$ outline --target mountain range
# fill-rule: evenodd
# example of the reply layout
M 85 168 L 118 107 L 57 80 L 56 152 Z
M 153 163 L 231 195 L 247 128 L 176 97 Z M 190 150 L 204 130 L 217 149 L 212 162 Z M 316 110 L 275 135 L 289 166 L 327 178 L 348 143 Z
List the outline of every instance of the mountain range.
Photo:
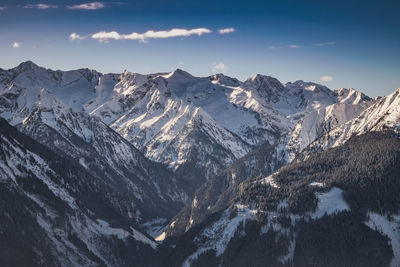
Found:
M 46 69 L 28 61 L 8 70 L 0 69 L 0 180 L 2 225 L 0 229 L 0 265 L 11 266 L 334 266 L 400 266 L 400 200 L 397 193 L 400 189 L 400 89 L 387 96 L 372 98 L 352 88 L 333 90 L 317 83 L 297 81 L 284 84 L 275 78 L 258 74 L 243 82 L 219 73 L 208 77 L 196 77 L 182 70 L 144 75 L 130 72 L 104 74 L 88 69 L 65 71 Z

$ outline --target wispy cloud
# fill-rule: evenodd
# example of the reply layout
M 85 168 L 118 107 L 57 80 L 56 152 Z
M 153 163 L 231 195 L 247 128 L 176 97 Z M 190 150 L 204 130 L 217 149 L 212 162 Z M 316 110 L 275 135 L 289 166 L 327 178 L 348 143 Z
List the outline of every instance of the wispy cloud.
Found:
M 280 46 L 271 45 L 267 48 L 271 50 L 284 48 L 297 49 L 302 48 L 302 46 L 300 45 L 294 44 L 290 44 L 292 45 Z M 325 46 L 332 46 L 336 44 L 336 42 L 322 42 L 313 44 L 315 46 L 320 46 L 318 47 Z M 306 46 L 308 47 L 312 44 L 310 44 Z
M 320 77 L 320 81 L 325 82 L 329 82 L 333 80 L 333 77 L 328 75 L 323 75 L 325 76 Z
M 223 34 L 227 34 L 232 33 L 236 30 L 233 28 L 223 28 L 225 29 L 220 29 L 219 28 L 218 33 Z
M 85 3 L 77 5 L 67 6 L 68 9 L 72 9 L 89 10 L 94 10 L 101 9 L 107 7 L 101 2 L 91 2 L 89 3 Z
M 313 45 L 318 46 L 331 46 L 336 44 L 336 42 L 319 42 L 321 43 L 316 43 Z
M 72 33 L 69 35 L 69 39 L 73 41 L 78 40 L 83 40 L 87 38 L 87 36 L 82 36 L 76 33 Z
M 13 48 L 19 48 L 20 47 L 20 43 L 18 42 L 13 42 L 12 45 Z
M 0 6 L 0 12 L 6 10 L 8 8 L 5 6 Z
M 37 9 L 44 10 L 52 8 L 56 8 L 59 6 L 46 4 L 40 3 L 37 4 L 29 4 L 24 6 L 24 8 L 33 8 Z
M 224 63 L 220 62 L 221 63 L 216 63 L 213 65 L 212 72 L 217 73 L 221 73 L 226 72 L 228 68 L 227 67 Z
M 184 29 L 179 29 L 175 28 L 167 31 L 158 31 L 150 30 L 143 33 L 138 33 L 134 32 L 129 34 L 121 34 L 115 31 L 108 32 L 104 31 L 98 32 L 91 35 L 91 38 L 97 40 L 101 42 L 106 42 L 110 40 L 138 40 L 144 42 L 148 39 L 160 39 L 178 37 L 187 37 L 192 35 L 196 35 L 201 36 L 201 35 L 211 33 L 212 31 L 206 28 Z

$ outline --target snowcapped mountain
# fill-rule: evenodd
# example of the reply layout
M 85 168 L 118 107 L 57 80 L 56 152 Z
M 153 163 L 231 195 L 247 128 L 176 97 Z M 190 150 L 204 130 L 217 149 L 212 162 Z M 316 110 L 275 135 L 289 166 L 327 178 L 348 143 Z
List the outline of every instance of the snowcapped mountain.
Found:
M 267 176 L 274 172 L 288 162 L 281 160 L 281 162 L 276 154 L 276 146 L 262 146 L 236 161 L 222 171 L 221 174 L 212 177 L 207 181 L 195 192 L 192 203 L 183 209 L 173 218 L 168 226 L 165 230 L 165 236 L 169 237 L 181 235 L 197 225 L 201 223 L 214 213 L 227 206 L 231 200 L 232 196 L 237 194 L 239 185 L 245 180 L 252 179 L 262 176 Z
M 1 76 L 5 76 L 23 88 L 38 89 L 43 88 L 57 96 L 64 103 L 69 107 L 80 111 L 85 103 L 95 100 L 101 102 L 110 97 L 113 91 L 114 86 L 118 81 L 118 74 L 109 74 L 103 75 L 95 70 L 83 69 L 68 71 L 55 71 L 38 66 L 30 61 L 22 63 L 16 67 L 7 71 L 1 71 L 3 72 Z
M 102 74 L 93 70 L 54 71 L 40 67 L 29 61 L 9 70 L 0 70 L 0 116 L 13 126 L 1 121 L 6 133 L 1 134 L 0 174 L 5 186 L 1 189 L 23 209 L 23 217 L 34 225 L 29 233 L 38 240 L 48 240 L 42 244 L 35 243 L 30 251 L 37 262 L 55 261 L 59 265 L 164 265 L 199 264 L 232 266 L 239 265 L 258 265 L 265 261 L 282 267 L 294 261 L 302 266 L 314 261 L 325 267 L 323 260 L 309 251 L 317 249 L 305 241 L 305 236 L 320 237 L 312 234 L 313 229 L 345 221 L 343 227 L 355 224 L 365 226 L 354 238 L 365 235 L 380 246 L 380 256 L 372 256 L 366 264 L 388 262 L 391 257 L 387 240 L 375 232 L 376 228 L 394 229 L 397 222 L 397 207 L 374 205 L 359 207 L 344 196 L 358 192 L 353 180 L 344 180 L 341 169 L 372 163 L 369 158 L 358 155 L 356 147 L 367 140 L 374 142 L 375 151 L 383 151 L 387 157 L 386 169 L 392 168 L 389 162 L 396 162 L 397 148 L 396 133 L 399 129 L 400 89 L 389 96 L 373 99 L 353 89 L 332 90 L 322 85 L 301 81 L 283 84 L 275 78 L 258 74 L 243 82 L 221 74 L 204 77 L 195 77 L 180 69 L 169 73 L 139 74 L 126 71 L 121 74 Z M 347 158 L 349 162 L 341 161 L 340 166 L 326 173 L 327 163 L 335 157 Z M 396 170 L 389 175 L 379 169 L 369 170 L 379 174 L 380 180 L 391 179 Z M 352 212 L 359 208 L 365 208 L 364 217 L 358 217 Z M 395 217 L 394 221 L 383 220 L 383 211 Z M 140 258 L 125 252 L 131 250 L 146 255 Z M 265 254 L 266 244 L 274 244 L 270 254 Z M 59 255 L 63 250 L 72 254 L 72 259 Z M 67 210 L 56 207 L 50 201 L 55 199 L 61 207 L 68 206 Z M 151 239 L 157 236 L 158 241 L 166 238 L 161 246 Z M 239 251 L 246 256 L 241 260 L 234 257 Z M 388 203 L 378 190 L 376 198 Z M 362 194 L 370 193 L 368 188 L 361 187 Z M 354 173 L 354 177 L 364 177 L 361 171 Z M 307 162 L 293 161 L 296 157 L 305 160 L 307 154 Z M 35 251 L 52 251 L 39 256 Z M 397 237 L 388 235 L 394 245 Z M 371 188 L 377 186 L 372 176 Z M 366 251 L 376 247 L 365 246 Z M 49 250 L 46 244 L 55 248 Z M 328 149 L 321 154 L 313 154 Z
M 300 80 L 293 83 L 287 83 L 285 87 L 285 92 L 280 98 L 278 102 L 273 105 L 283 113 L 287 115 L 291 115 L 295 118 L 305 113 L 316 110 L 323 107 L 337 102 L 337 94 L 326 87 L 321 85 L 309 82 L 305 82 Z
M 400 222 L 400 209 L 398 191 L 400 187 L 399 179 L 400 167 L 400 139 L 391 132 L 373 132 L 353 138 L 341 146 L 311 156 L 303 162 L 294 162 L 282 168 L 275 174 L 255 179 L 248 179 L 240 184 L 238 192 L 229 196 L 228 204 L 217 209 L 199 224 L 191 228 L 180 237 L 167 239 L 163 245 L 175 248 L 167 251 L 167 258 L 176 265 L 189 266 L 354 266 L 398 266 L 400 259 L 399 248 L 400 232 L 398 227 Z
M 351 89 L 347 89 L 341 88 L 335 92 L 337 101 L 335 103 L 313 110 L 304 115 L 297 123 L 291 131 L 284 135 L 282 137 L 277 148 L 277 154 L 281 156 L 286 162 L 290 162 L 310 144 L 320 136 L 349 121 L 361 114 L 364 110 L 374 103 L 372 99 L 358 91 Z
M 130 195 L 132 207 L 130 211 L 131 217 L 141 222 L 162 218 L 169 219 L 189 200 L 187 194 L 181 189 L 174 175 L 163 166 L 147 159 L 130 143 L 98 119 L 90 116 L 82 111 L 76 111 L 66 106 L 53 94 L 44 89 L 24 88 L 14 83 L 11 83 L 0 92 L 0 115 L 22 132 L 27 134 L 56 153 L 64 153 L 73 158 L 77 163 L 85 168 L 97 178 L 106 182 L 116 190 Z
M 256 146 L 265 143 L 273 143 L 280 132 L 285 131 L 290 124 L 286 118 L 277 112 L 266 102 L 251 96 L 251 92 L 240 87 L 241 83 L 231 78 L 220 75 L 203 78 L 196 78 L 180 69 L 168 74 L 142 75 L 124 72 L 116 86 L 116 93 L 110 100 L 95 108 L 91 104 L 87 107 L 91 114 L 100 117 L 125 138 L 141 150 L 151 159 L 165 163 L 178 172 L 183 170 L 182 176 L 186 176 L 189 181 L 194 174 L 184 170 L 193 167 L 201 173 L 198 177 L 199 181 L 192 182 L 199 185 L 204 182 L 204 178 L 217 174 L 220 169 L 249 152 Z
M 38 266 L 42 265 L 71 266 L 127 265 L 127 261 L 138 266 L 146 266 L 143 262 L 145 255 L 154 255 L 157 244 L 149 237 L 137 230 L 139 226 L 134 218 L 129 214 L 133 208 L 130 196 L 116 190 L 105 181 L 99 179 L 91 174 L 86 168 L 75 163 L 73 158 L 61 153 L 55 153 L 45 146 L 41 145 L 29 137 L 21 133 L 7 123 L 4 119 L 0 118 L 0 182 L 1 198 L 0 203 L 2 224 L 0 234 L 0 243 L 3 249 L 0 255 L 0 262 L 2 266 Z M 141 255 L 142 259 L 135 259 L 133 255 Z M 119 253 L 113 252 L 119 247 Z
M 314 141 L 312 143 L 305 153 L 306 154 L 327 149 L 327 148 L 339 146 L 347 141 L 353 136 L 375 131 L 382 131 L 390 129 L 398 132 L 400 128 L 400 88 L 390 95 L 379 98 L 376 102 L 353 119 L 339 125 L 335 128 L 321 136 Z
M 298 153 L 319 135 L 326 124 L 338 124 L 353 118 L 363 110 L 370 99 L 364 96 L 357 100 L 358 91 L 344 89 L 339 93 L 317 84 L 300 81 L 284 85 L 274 78 L 257 74 L 244 82 L 219 74 L 209 77 L 197 78 L 179 69 L 173 72 L 146 75 L 124 72 L 115 87 L 113 96 L 102 104 L 95 102 L 86 103 L 85 108 L 88 113 L 100 118 L 143 152 L 148 158 L 166 164 L 192 185 L 189 193 L 202 184 L 205 180 L 218 174 L 225 167 L 260 146 L 276 144 L 285 133 L 294 138 L 282 139 L 288 142 L 301 135 L 300 145 L 290 145 L 279 151 L 287 162 L 293 157 L 286 155 Z M 342 109 L 344 114 L 338 119 L 331 115 L 335 109 Z M 325 111 L 328 106 L 341 103 L 343 107 L 335 106 Z M 320 117 L 316 122 L 312 116 Z M 316 124 L 311 126 L 309 121 Z M 325 117 L 322 113 L 328 113 Z M 304 122 L 303 127 L 300 121 Z
M 31 62 L 26 62 L 13 69 L 0 71 L 2 94 L 0 101 L 1 116 L 43 144 L 50 144 L 53 150 L 64 151 L 98 174 L 105 175 L 111 180 L 127 180 L 123 177 L 152 176 L 148 179 L 140 178 L 129 186 L 141 203 L 152 203 L 154 214 L 143 215 L 151 209 L 144 207 L 140 210 L 142 217 L 156 219 L 156 202 L 174 206 L 171 212 L 160 217 L 167 218 L 175 214 L 176 208 L 189 201 L 195 192 L 206 180 L 226 176 L 225 168 L 249 154 L 236 176 L 237 185 L 243 180 L 259 174 L 268 175 L 293 158 L 317 137 L 334 127 L 354 118 L 373 101 L 355 90 L 342 89 L 334 92 L 321 85 L 299 81 L 284 85 L 275 78 L 258 74 L 243 82 L 221 74 L 200 78 L 178 69 L 170 73 L 159 73 L 143 75 L 126 71 L 120 75 L 99 73 L 93 70 L 83 69 L 72 71 L 54 71 L 40 67 Z M 168 174 L 166 179 L 154 178 L 170 172 L 158 167 L 156 173 L 150 173 L 148 165 L 134 148 L 138 148 L 148 158 L 168 166 L 176 175 Z M 257 154 L 268 152 L 269 163 L 261 167 L 265 163 Z M 145 198 L 153 191 L 158 192 L 159 200 Z M 230 178 L 224 184 L 228 189 L 235 178 Z M 255 166 L 259 166 L 255 172 L 249 171 Z M 142 184 L 138 189 L 138 180 Z
M 143 75 L 126 71 L 122 74 L 102 74 L 93 70 L 83 69 L 72 71 L 54 71 L 40 67 L 29 61 L 11 70 L 0 72 L 4 84 L 15 84 L 22 88 L 37 89 L 44 89 L 54 95 L 68 107 L 78 110 L 84 109 L 88 114 L 99 118 L 146 155 L 150 159 L 167 165 L 188 183 L 187 190 L 190 194 L 207 179 L 218 174 L 220 170 L 260 146 L 281 143 L 279 153 L 287 162 L 323 132 L 356 116 L 365 108 L 370 99 L 354 90 L 331 91 L 327 87 L 317 84 L 298 81 L 284 85 L 275 78 L 258 74 L 243 82 L 221 74 L 200 78 L 178 69 L 170 73 L 160 73 Z
M 308 159 L 294 162 L 270 176 L 264 168 L 275 162 L 271 155 L 282 152 L 282 143 L 287 148 L 294 144 L 282 139 L 276 148 L 263 149 L 263 157 L 248 156 L 228 168 L 225 175 L 209 181 L 197 191 L 193 202 L 172 219 L 165 236 L 173 236 L 165 241 L 167 246 L 177 244 L 178 249 L 170 252 L 172 258 L 184 266 L 203 265 L 241 266 L 246 265 L 260 266 L 267 263 L 273 266 L 335 266 L 349 264 L 353 266 L 397 266 L 400 260 L 398 227 L 400 220 L 397 192 L 399 173 L 399 143 L 398 139 L 399 115 L 399 90 L 388 96 L 375 101 L 352 89 L 341 89 L 335 92 L 338 102 L 304 114 L 294 129 L 286 135 L 297 142 L 309 136 L 308 141 L 298 147 L 296 153 L 306 148 Z M 244 180 L 240 174 L 247 169 L 244 165 L 255 167 L 261 177 L 252 180 L 257 174 L 246 173 Z M 375 251 L 382 251 L 365 261 L 365 251 Z M 315 146 L 320 149 L 308 150 L 307 143 L 313 142 L 313 136 L 318 139 L 310 146 Z M 330 145 L 320 146 L 327 140 L 341 140 L 329 143 L 336 149 L 328 149 Z M 344 250 L 332 248 L 331 237 L 335 240 L 335 247 L 345 248 Z M 354 244 L 363 236 L 369 240 Z M 323 149 L 329 150 L 321 154 L 316 152 Z M 350 227 L 351 236 L 344 234 Z M 295 133 L 298 126 L 302 131 Z M 309 130 L 319 131 L 319 135 Z M 310 134 L 301 136 L 302 132 Z
M 372 99 L 353 89 L 341 89 L 337 91 L 332 91 L 325 87 L 320 85 L 298 81 L 294 83 L 290 83 L 285 87 L 275 79 L 267 76 L 257 75 L 246 81 L 244 86 L 250 96 L 242 102 L 238 101 L 239 97 L 233 99 L 237 104 L 241 104 L 248 108 L 252 107 L 246 103 L 257 100 L 257 105 L 252 106 L 254 111 L 273 111 L 281 115 L 288 114 L 283 120 L 287 121 L 286 129 L 280 129 L 280 137 L 273 143 L 255 148 L 245 156 L 235 161 L 227 168 L 218 175 L 214 175 L 210 180 L 203 184 L 195 194 L 192 203 L 173 218 L 166 231 L 166 235 L 179 235 L 201 222 L 217 209 L 225 205 L 230 194 L 235 194 L 238 185 L 246 179 L 255 178 L 260 175 L 267 176 L 289 162 L 319 136 L 333 128 L 356 117 L 366 108 L 373 103 Z M 271 102 L 267 102 L 265 97 L 260 97 L 266 94 L 272 97 Z M 236 91 L 246 91 L 239 87 Z M 260 106 L 269 107 L 266 109 L 259 108 Z M 235 96 L 240 95 L 235 92 Z

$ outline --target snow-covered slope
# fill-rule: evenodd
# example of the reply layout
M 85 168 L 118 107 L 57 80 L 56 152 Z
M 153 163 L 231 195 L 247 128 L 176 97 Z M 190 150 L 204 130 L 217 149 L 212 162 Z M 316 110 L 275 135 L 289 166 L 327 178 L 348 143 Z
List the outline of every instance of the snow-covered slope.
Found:
M 163 74 L 143 75 L 126 72 L 120 76 L 120 81 L 115 88 L 115 93 L 111 99 L 96 107 L 91 104 L 86 107 L 90 114 L 99 117 L 129 141 L 141 150 L 151 159 L 167 164 L 172 168 L 194 184 L 200 185 L 207 178 L 217 174 L 219 170 L 248 153 L 255 147 L 267 143 L 273 144 L 281 132 L 287 131 L 291 124 L 287 118 L 278 112 L 263 98 L 257 92 L 247 88 L 244 84 L 234 79 L 221 75 L 216 75 L 211 77 L 197 78 L 181 70 L 177 70 L 171 73 Z
M 167 258 L 172 259 L 175 265 L 192 266 L 352 266 L 396 266 L 399 261 L 399 229 L 398 225 L 400 206 L 398 191 L 400 187 L 399 179 L 400 163 L 400 139 L 391 132 L 373 132 L 353 138 L 341 146 L 313 155 L 301 162 L 293 162 L 272 175 L 255 179 L 249 179 L 241 183 L 237 192 L 229 196 L 230 202 L 209 214 L 201 223 L 184 233 L 180 237 L 168 238 L 164 241 L 164 246 L 174 246 Z
M 382 258 L 388 260 L 386 239 L 376 234 L 374 229 L 380 225 L 393 230 L 394 222 L 352 217 L 354 204 L 345 197 L 354 192 L 353 181 L 336 180 L 342 173 L 327 181 L 320 181 L 315 177 L 328 177 L 330 172 L 318 173 L 337 164 L 337 154 L 347 160 L 348 149 L 336 150 L 322 160 L 315 158 L 306 168 L 317 172 L 311 177 L 296 165 L 290 165 L 287 175 L 296 180 L 291 184 L 278 174 L 270 175 L 304 151 L 308 153 L 342 145 L 354 135 L 389 129 L 399 130 L 400 89 L 389 96 L 374 100 L 353 89 L 332 90 L 322 85 L 301 81 L 283 84 L 275 78 L 258 74 L 243 82 L 221 74 L 205 77 L 196 77 L 179 69 L 169 73 L 139 74 L 126 71 L 121 74 L 102 74 L 92 70 L 54 71 L 26 62 L 10 70 L 0 70 L 0 115 L 19 130 L 43 145 L 39 150 L 31 151 L 23 141 L 6 138 L 0 156 L 0 175 L 8 186 L 0 188 L 9 199 L 21 199 L 24 217 L 33 224 L 33 239 L 47 240 L 54 250 L 35 244 L 39 251 L 50 251 L 55 255 L 63 251 L 71 251 L 72 258 L 60 257 L 63 265 L 93 265 L 104 263 L 110 265 L 152 265 L 126 252 L 138 244 L 151 256 L 155 243 L 140 231 L 145 228 L 153 234 L 165 231 L 159 239 L 166 238 L 166 243 L 159 255 L 178 253 L 177 257 L 167 257 L 170 265 L 198 262 L 208 265 L 223 263 L 230 266 L 270 262 L 279 266 L 296 258 L 297 240 L 301 240 L 300 247 L 311 245 L 296 235 L 299 225 L 314 220 L 321 225 L 335 225 L 336 212 L 342 212 L 338 220 L 351 226 L 354 219 L 369 231 L 358 225 L 352 233 L 359 230 L 380 244 Z M 378 206 L 368 207 L 372 212 L 381 212 L 379 203 L 390 203 L 380 192 Z M 243 244 L 247 257 L 235 258 L 237 244 Z M 385 147 L 389 160 L 397 160 L 389 147 Z M 28 174 L 37 177 L 25 183 L 20 179 Z M 258 253 L 267 249 L 266 244 L 276 244 L 269 253 Z M 66 208 L 67 212 L 50 205 L 54 201 Z M 351 146 L 353 160 L 362 155 L 354 154 L 358 150 Z M 305 227 L 299 234 L 314 236 Z M 55 162 L 43 155 L 54 152 Z M 47 262 L 53 255 L 39 255 Z M 365 177 L 357 171 L 351 177 Z M 367 163 L 380 157 L 364 158 Z M 38 186 L 46 191 L 33 193 Z M 179 247 L 172 253 L 170 245 Z M 306 255 L 315 248 L 299 253 Z M 73 172 L 64 171 L 63 164 Z M 120 257 L 130 257 L 125 263 Z M 347 173 L 355 171 L 346 166 Z M 167 228 L 163 226 L 173 217 Z M 75 233 L 81 234 L 77 242 Z M 51 176 L 53 171 L 60 179 Z M 308 181 L 297 180 L 304 176 Z M 69 159 L 67 164 L 60 157 Z M 244 181 L 259 177 L 256 181 Z M 314 255 L 310 259 L 321 259 Z M 252 256 L 256 261 L 247 260 Z
M 300 80 L 292 83 L 287 83 L 285 87 L 285 93 L 280 97 L 279 101 L 274 104 L 275 107 L 283 113 L 295 118 L 302 114 L 322 108 L 326 106 L 337 102 L 337 96 L 335 93 L 325 86 L 310 82 L 305 82 Z
M 20 129 L 43 143 L 51 144 L 53 149 L 64 150 L 78 159 L 80 164 L 89 168 L 95 163 L 97 173 L 106 173 L 106 177 L 123 176 L 153 176 L 148 179 L 138 178 L 148 184 L 148 192 L 155 190 L 161 200 L 169 199 L 173 202 L 184 203 L 207 179 L 214 178 L 235 161 L 262 148 L 274 147 L 276 151 L 270 151 L 268 167 L 262 168 L 265 175 L 276 170 L 285 162 L 289 162 L 317 137 L 359 115 L 373 100 L 352 89 L 333 91 L 322 85 L 300 81 L 284 85 L 275 78 L 258 74 L 244 82 L 219 74 L 208 77 L 195 77 L 179 69 L 172 72 L 143 75 L 126 71 L 119 76 L 114 74 L 103 74 L 85 69 L 67 72 L 47 70 L 27 61 L 13 69 L 0 71 L 1 96 L 0 101 L 1 116 Z M 138 166 L 148 166 L 131 144 L 144 153 L 147 158 L 167 165 L 175 172 L 177 180 L 153 178 L 161 174 L 149 174 L 149 167 L 143 168 Z M 243 169 L 262 164 L 257 158 L 244 164 L 238 181 L 242 181 L 245 173 L 259 173 Z M 141 201 L 147 194 L 135 182 L 132 189 Z M 70 107 L 84 110 L 87 114 L 75 111 Z M 225 186 L 230 187 L 233 180 L 229 178 Z M 114 131 L 101 123 L 98 119 L 111 127 Z M 99 165 L 107 165 L 106 171 Z M 96 160 L 91 159 L 95 153 Z
M 86 151 L 88 143 L 92 150 L 106 159 L 108 165 L 119 174 L 131 171 L 137 152 L 132 150 L 130 143 L 144 153 L 147 158 L 167 165 L 173 170 L 189 197 L 206 180 L 217 175 L 230 164 L 261 147 L 276 146 L 274 162 L 288 162 L 316 138 L 327 131 L 355 117 L 368 106 L 371 100 L 357 91 L 344 89 L 333 91 L 322 85 L 300 81 L 284 84 L 272 77 L 257 74 L 244 82 L 219 74 L 208 77 L 195 77 L 179 69 L 172 72 L 143 75 L 126 71 L 120 75 L 99 73 L 93 70 L 83 69 L 71 71 L 54 71 L 40 67 L 29 61 L 9 70 L 0 70 L 1 116 L 30 135 L 40 139 L 51 129 L 63 139 L 56 141 L 43 138 L 42 143 L 49 142 L 57 149 L 72 152 L 84 165 L 91 161 Z M 185 192 L 172 188 L 167 195 L 174 200 L 186 201 Z M 93 116 L 97 117 L 119 134 L 118 136 Z M 88 115 L 75 111 L 83 109 Z
M 127 264 L 127 259 L 133 255 L 140 255 L 143 259 L 136 261 L 136 265 L 140 266 L 146 255 L 154 255 L 157 244 L 150 238 L 137 230 L 138 225 L 135 219 L 130 216 L 129 212 L 131 205 L 129 198 L 121 198 L 121 193 L 108 185 L 106 181 L 99 180 L 84 168 L 65 155 L 55 153 L 19 132 L 0 117 L 0 188 L 1 194 L 0 207 L 1 211 L 0 242 L 3 248 L 0 254 L 0 261 L 2 266 L 40 266 L 44 265 L 65 266 L 111 266 Z M 114 253 L 115 249 L 120 249 L 119 253 Z M 126 254 L 123 250 L 130 251 Z M 134 260 L 129 264 L 135 264 Z
M 4 76 L 6 76 L 21 87 L 33 89 L 39 89 L 43 88 L 54 94 L 69 107 L 79 110 L 82 109 L 83 105 L 89 101 L 94 101 L 101 103 L 107 99 L 112 95 L 114 86 L 118 81 L 118 74 L 109 74 L 103 75 L 95 70 L 83 69 L 68 71 L 55 71 L 38 66 L 30 61 L 22 63 L 16 67 L 7 71 L 2 71 Z
M 309 112 L 300 119 L 292 130 L 281 138 L 277 154 L 281 155 L 288 162 L 292 161 L 296 155 L 303 151 L 306 147 L 319 137 L 337 127 L 355 118 L 368 107 L 374 103 L 372 99 L 358 91 L 351 89 L 347 89 L 341 88 L 335 92 L 337 97 L 336 103 L 318 108 L 310 112 Z
M 174 217 L 166 230 L 166 236 L 179 235 L 200 223 L 210 214 L 225 204 L 231 195 L 237 193 L 237 187 L 242 181 L 262 175 L 270 175 L 281 167 L 289 162 L 319 136 L 355 117 L 373 103 L 372 99 L 353 89 L 341 89 L 337 91 L 331 91 L 327 88 L 316 84 L 299 81 L 291 84 L 286 88 L 275 79 L 267 76 L 257 75 L 247 81 L 244 87 L 248 89 L 237 88 L 234 93 L 236 102 L 254 110 L 270 112 L 270 111 L 290 114 L 285 119 L 289 122 L 286 130 L 280 130 L 281 135 L 279 140 L 273 145 L 255 148 L 244 157 L 235 161 L 219 175 L 214 176 L 197 190 L 191 205 L 186 206 L 178 215 Z M 261 97 L 262 94 L 271 96 L 271 103 L 266 101 L 267 97 Z M 245 97 L 238 96 L 246 93 L 250 95 Z
M 307 153 L 315 151 L 325 150 L 325 149 L 338 146 L 344 143 L 355 135 L 360 135 L 368 132 L 377 131 L 381 131 L 391 129 L 396 131 L 400 131 L 400 88 L 390 95 L 380 98 L 376 102 L 353 119 L 342 124 L 316 139 L 310 146 Z
M 163 166 L 149 160 L 131 144 L 98 119 L 90 116 L 82 111 L 78 112 L 68 107 L 45 89 L 23 88 L 15 84 L 11 85 L 0 93 L 0 115 L 21 131 L 27 134 L 57 153 L 65 153 L 94 175 L 116 189 L 131 194 L 132 198 L 132 208 L 130 212 L 132 217 L 139 221 L 161 218 L 170 218 L 188 201 L 188 197 L 179 185 L 173 174 Z
M 257 74 L 244 82 L 219 74 L 209 77 L 197 78 L 179 69 L 173 72 L 145 75 L 126 72 L 121 75 L 120 81 L 115 87 L 113 96 L 107 101 L 101 104 L 91 102 L 85 106 L 88 113 L 99 117 L 153 160 L 167 164 L 173 169 L 194 183 L 201 184 L 207 178 L 217 175 L 220 169 L 245 155 L 261 145 L 277 143 L 282 135 L 289 134 L 285 142 L 293 142 L 294 138 L 300 137 L 299 144 L 291 145 L 279 154 L 298 153 L 324 131 L 326 125 L 339 124 L 353 118 L 366 107 L 365 103 L 371 100 L 366 97 L 358 100 L 356 91 L 344 89 L 340 92 L 332 91 L 321 85 L 299 81 L 284 85 L 274 78 Z M 336 116 L 336 110 L 340 110 L 344 114 Z M 284 156 L 285 160 L 290 160 L 293 156 Z M 342 103 L 338 106 L 326 107 Z
M 275 78 L 258 74 L 242 82 L 221 74 L 200 78 L 178 69 L 170 73 L 159 73 L 143 75 L 126 71 L 120 75 L 114 74 L 102 74 L 92 70 L 84 69 L 69 71 L 54 71 L 40 67 L 29 61 L 9 70 L 0 70 L 0 83 L 3 90 L 11 85 L 34 90 L 42 89 L 55 95 L 63 103 L 77 110 L 83 109 L 91 115 L 98 117 L 141 151 L 149 158 L 167 165 L 193 184 L 199 185 L 207 179 L 219 173 L 220 169 L 245 155 L 261 145 L 281 143 L 280 154 L 284 160 L 290 161 L 295 155 L 321 134 L 332 127 L 351 119 L 362 111 L 370 99 L 357 91 L 344 89 L 333 91 L 324 86 L 308 82 L 298 81 L 284 85 Z

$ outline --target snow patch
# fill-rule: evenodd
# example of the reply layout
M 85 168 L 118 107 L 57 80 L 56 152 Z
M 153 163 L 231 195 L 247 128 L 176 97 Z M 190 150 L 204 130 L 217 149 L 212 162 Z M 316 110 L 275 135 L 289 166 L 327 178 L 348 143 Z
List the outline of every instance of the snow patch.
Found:
M 275 181 L 272 175 L 269 176 L 264 178 L 260 180 L 261 183 L 267 185 L 268 185 L 275 188 L 280 188 L 279 184 Z
M 88 169 L 88 166 L 87 166 L 84 158 L 80 158 L 79 161 L 80 165 L 84 167 L 86 169 Z
M 166 233 L 164 232 L 162 233 L 154 239 L 157 241 L 160 242 L 164 241 L 166 237 Z
M 210 226 L 205 229 L 196 237 L 194 241 L 198 244 L 198 250 L 187 258 L 184 262 L 182 266 L 189 266 L 192 261 L 198 258 L 198 256 L 208 250 L 216 250 L 216 256 L 219 256 L 223 254 L 228 244 L 233 237 L 239 224 L 246 221 L 250 219 L 254 219 L 257 212 L 257 210 L 250 210 L 247 206 L 240 204 L 236 204 L 237 213 L 235 217 L 231 218 L 231 210 L 229 209 L 225 210 L 218 221 L 217 221 Z
M 290 262 L 288 261 L 292 261 L 294 257 L 295 247 L 296 243 L 296 239 L 294 237 L 294 239 L 290 241 L 288 248 L 288 253 L 285 255 L 281 256 L 278 260 L 282 263 L 284 264 Z
M 155 238 L 161 235 L 165 229 L 167 220 L 164 218 L 158 218 L 147 222 L 141 225 L 146 232 L 148 234 L 154 238 Z
M 324 183 L 318 182 L 313 182 L 308 185 L 312 186 L 319 187 L 323 187 L 326 185 Z
M 345 201 L 342 194 L 343 192 L 342 190 L 336 187 L 333 187 L 330 191 L 323 193 L 316 193 L 316 195 L 318 199 L 318 205 L 317 210 L 310 216 L 314 219 L 322 218 L 325 214 L 329 215 L 342 211 L 346 210 L 350 210 L 350 209 L 348 205 Z
M 158 245 L 157 243 L 150 239 L 140 232 L 131 227 L 131 229 L 133 233 L 132 235 L 134 238 L 135 239 L 142 242 L 143 243 L 150 245 L 153 249 L 156 249 Z
M 400 215 L 392 216 L 393 220 L 391 221 L 388 220 L 387 216 L 380 215 L 376 213 L 370 212 L 368 213 L 369 219 L 365 224 L 372 229 L 376 230 L 385 235 L 390 239 L 391 244 L 394 256 L 390 265 L 392 267 L 399 267 L 400 265 Z

